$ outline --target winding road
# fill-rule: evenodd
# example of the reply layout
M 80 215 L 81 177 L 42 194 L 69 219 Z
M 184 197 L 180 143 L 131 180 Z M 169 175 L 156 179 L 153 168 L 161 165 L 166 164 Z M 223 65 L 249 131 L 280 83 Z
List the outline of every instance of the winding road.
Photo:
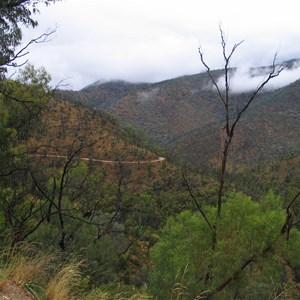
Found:
M 126 161 L 110 160 L 106 160 L 91 158 L 87 158 L 83 157 L 85 158 L 80 158 L 81 160 L 88 161 L 98 162 L 110 164 L 115 164 L 119 163 L 126 164 L 141 164 L 154 163 L 158 163 L 166 160 L 166 158 L 162 157 L 158 157 L 158 159 L 147 160 L 133 161 Z M 40 157 L 59 158 L 68 158 L 68 156 L 59 155 L 45 154 L 35 154 L 34 156 Z

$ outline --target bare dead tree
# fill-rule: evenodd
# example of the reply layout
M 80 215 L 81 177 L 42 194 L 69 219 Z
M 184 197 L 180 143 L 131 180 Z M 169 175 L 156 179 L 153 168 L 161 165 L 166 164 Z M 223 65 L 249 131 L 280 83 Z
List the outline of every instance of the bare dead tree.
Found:
M 211 70 L 204 58 L 203 51 L 199 47 L 199 53 L 201 61 L 204 66 L 211 81 L 217 92 L 219 98 L 224 108 L 225 118 L 225 123 L 223 130 L 225 138 L 222 148 L 222 158 L 218 192 L 217 207 L 217 216 L 221 217 L 222 202 L 223 192 L 229 151 L 233 140 L 235 130 L 241 119 L 255 99 L 259 92 L 267 85 L 269 81 L 278 76 L 284 69 L 284 67 L 276 64 L 277 53 L 275 54 L 273 60 L 270 71 L 261 83 L 257 86 L 243 106 L 239 108 L 235 115 L 231 114 L 232 103 L 230 95 L 230 80 L 231 70 L 229 66 L 232 56 L 236 50 L 243 42 L 236 43 L 227 55 L 227 46 L 223 30 L 219 27 L 221 38 L 221 43 L 224 61 L 225 62 L 224 71 L 224 87 L 220 86 L 217 79 L 213 77 Z M 278 239 L 284 235 L 286 236 L 286 240 L 288 240 L 291 228 L 297 224 L 298 220 L 294 221 L 292 210 L 292 207 L 299 198 L 300 192 L 298 192 L 287 205 L 286 212 L 286 220 L 277 236 L 271 241 L 260 251 L 247 258 L 245 258 L 241 265 L 230 275 L 221 282 L 215 288 L 199 298 L 204 299 L 208 299 L 222 291 L 229 285 L 238 278 L 247 267 L 275 250 L 275 246 Z M 194 196 L 187 185 L 190 193 L 194 200 Z M 213 231 L 212 233 L 216 236 L 216 232 Z M 213 224 L 213 228 L 216 230 L 217 229 Z M 204 218 L 207 223 L 206 219 L 204 213 Z
M 277 53 L 274 56 L 271 68 L 269 73 L 260 84 L 256 87 L 252 93 L 242 106 L 237 105 L 235 114 L 232 113 L 234 102 L 231 97 L 230 90 L 230 77 L 232 73 L 232 69 L 230 67 L 232 57 L 237 49 L 244 41 L 236 42 L 228 53 L 227 48 L 227 43 L 224 34 L 223 29 L 219 26 L 221 41 L 222 53 L 224 61 L 224 86 L 219 84 L 218 79 L 214 77 L 212 72 L 209 66 L 204 59 L 204 54 L 201 47 L 198 48 L 201 62 L 205 68 L 210 80 L 217 92 L 218 97 L 224 109 L 225 124 L 223 126 L 224 142 L 222 149 L 221 171 L 219 177 L 219 184 L 217 196 L 217 216 L 220 217 L 221 213 L 223 192 L 229 151 L 233 140 L 235 130 L 240 120 L 256 97 L 269 81 L 278 76 L 285 68 L 276 64 Z M 216 238 L 216 227 L 208 218 L 204 210 L 198 202 L 192 190 L 184 173 L 182 173 L 182 176 L 188 191 L 195 205 L 207 224 L 212 233 L 213 249 L 215 248 Z
M 225 119 L 225 123 L 223 129 L 224 137 L 224 144 L 222 150 L 222 155 L 221 170 L 219 180 L 218 199 L 217 201 L 218 217 L 221 215 L 222 201 L 226 169 L 229 152 L 232 142 L 235 130 L 239 122 L 260 91 L 267 85 L 269 81 L 278 76 L 285 68 L 276 64 L 277 52 L 274 56 L 271 68 L 269 73 L 259 85 L 255 89 L 242 107 L 239 107 L 237 113 L 234 115 L 230 112 L 233 104 L 230 94 L 230 77 L 232 72 L 230 66 L 231 59 L 236 50 L 244 41 L 236 42 L 228 54 L 227 47 L 227 43 L 221 25 L 219 29 L 221 37 L 221 44 L 224 62 L 225 62 L 224 69 L 224 86 L 220 86 L 217 79 L 213 76 L 210 68 L 204 58 L 204 54 L 200 46 L 199 49 L 199 53 L 201 61 L 213 85 L 216 89 L 219 99 L 224 109 Z

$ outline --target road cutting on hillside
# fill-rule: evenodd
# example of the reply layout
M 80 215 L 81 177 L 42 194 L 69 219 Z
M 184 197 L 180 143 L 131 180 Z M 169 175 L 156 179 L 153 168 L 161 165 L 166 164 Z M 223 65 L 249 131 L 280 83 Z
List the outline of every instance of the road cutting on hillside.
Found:
M 78 159 L 86 161 L 99 162 L 109 164 L 119 164 L 117 163 L 126 164 L 139 164 L 158 163 L 166 160 L 166 158 L 162 157 L 158 157 L 157 159 L 147 160 L 128 161 L 118 160 L 107 160 L 91 158 L 81 158 L 81 157 Z M 61 155 L 43 154 L 35 154 L 33 155 L 37 157 L 54 158 L 68 158 L 68 156 Z

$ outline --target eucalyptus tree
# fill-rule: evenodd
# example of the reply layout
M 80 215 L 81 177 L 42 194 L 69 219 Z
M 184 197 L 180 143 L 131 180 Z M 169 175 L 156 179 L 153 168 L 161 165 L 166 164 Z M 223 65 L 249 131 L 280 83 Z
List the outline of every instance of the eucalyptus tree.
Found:
M 48 5 L 57 1 L 57 0 L 8 0 L 0 2 L 0 75 L 3 80 L 8 66 L 18 67 L 26 62 L 26 60 L 19 63 L 19 59 L 24 58 L 28 52 L 28 48 L 31 44 L 36 43 L 44 42 L 51 33 L 46 33 L 30 41 L 25 45 L 21 46 L 23 36 L 22 33 L 22 27 L 35 28 L 38 24 L 38 23 L 34 16 L 39 11 L 37 6 L 41 3 Z

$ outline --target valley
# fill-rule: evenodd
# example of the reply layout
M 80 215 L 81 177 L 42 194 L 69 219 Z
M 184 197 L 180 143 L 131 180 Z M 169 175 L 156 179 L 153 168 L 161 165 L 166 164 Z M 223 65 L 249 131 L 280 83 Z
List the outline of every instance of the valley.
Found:
M 38 12 L 59 6 L 60 0 L 7 0 L 0 3 L 0 299 L 69 300 L 254 300 L 289 300 L 300 299 L 300 75 L 300 58 L 279 62 L 276 52 L 270 65 L 263 63 L 269 34 L 265 25 L 269 15 L 276 16 L 270 28 L 279 38 L 275 25 L 288 25 L 281 12 L 278 17 L 269 10 L 263 16 L 264 28 L 258 27 L 253 45 L 261 44 L 255 62 L 249 62 L 247 52 L 235 53 L 244 40 L 232 44 L 219 22 L 221 64 L 214 52 L 214 47 L 198 48 L 198 61 L 207 72 L 171 78 L 166 75 L 188 66 L 190 54 L 183 59 L 176 60 L 181 51 L 186 54 L 199 32 L 195 27 L 205 24 L 200 30 L 208 40 L 213 40 L 207 19 L 203 17 L 205 5 L 200 5 L 192 27 L 185 26 L 192 20 L 182 18 L 185 11 L 194 16 L 186 2 L 172 3 L 172 10 L 160 1 L 152 16 L 150 12 L 157 3 L 138 3 L 103 1 L 78 2 L 79 15 L 74 6 L 65 13 L 58 11 L 51 18 L 62 16 L 67 28 L 71 16 L 77 23 L 60 37 L 63 28 L 50 29 L 26 43 L 27 32 L 41 26 Z M 98 80 L 78 91 L 66 90 L 64 78 L 56 86 L 46 68 L 27 63 L 33 47 L 51 40 L 55 32 L 59 47 L 48 45 L 32 56 L 41 64 L 48 61 L 55 75 L 63 76 L 64 68 L 73 68 L 80 87 L 91 78 L 118 78 L 111 75 L 116 72 L 124 78 L 145 78 L 150 82 L 129 82 L 122 80 Z M 288 58 L 299 56 L 292 23 L 293 38 L 284 30 L 291 43 L 285 52 Z M 259 15 L 255 6 L 255 22 L 249 22 L 248 30 L 253 29 Z M 217 69 L 211 69 L 205 60 L 211 56 Z M 156 82 L 148 78 L 170 78 Z M 214 15 L 218 7 L 211 7 Z M 224 7 L 232 9 L 227 1 Z M 240 25 L 246 22 L 238 17 Z M 289 7 L 288 18 L 293 10 Z
M 219 160 L 220 154 L 218 150 L 222 144 L 223 112 L 216 92 L 209 85 L 209 79 L 205 73 L 195 75 L 185 76 L 153 84 L 133 84 L 120 81 L 108 82 L 89 86 L 78 92 L 61 92 L 61 97 L 65 97 L 74 102 L 78 102 L 97 110 L 108 111 L 120 119 L 122 124 L 130 124 L 145 131 L 151 140 L 166 148 L 177 158 L 204 166 L 212 166 Z M 299 80 L 287 86 L 274 90 L 266 90 L 259 94 L 240 124 L 237 130 L 235 144 L 232 150 L 232 162 L 241 165 L 267 163 L 295 152 L 300 148 L 299 126 L 300 103 L 299 99 L 300 87 Z M 233 91 L 231 95 L 233 100 L 232 113 L 251 95 L 251 91 L 239 93 Z M 218 78 L 222 72 L 221 70 L 213 71 L 214 76 Z
M 210 253 L 215 209 L 218 198 L 220 155 L 223 142 L 222 130 L 222 110 L 213 92 L 207 88 L 208 79 L 205 73 L 154 84 L 132 84 L 121 82 L 113 82 L 90 86 L 80 92 L 66 91 L 56 91 L 55 95 L 47 94 L 31 103 L 24 105 L 4 97 L 5 111 L 10 118 L 10 123 L 3 123 L 4 130 L 2 135 L 5 146 L 2 159 L 3 170 L 0 215 L 3 237 L 7 237 L 13 246 L 26 241 L 31 244 L 40 243 L 37 251 L 46 257 L 49 248 L 60 258 L 55 264 L 59 268 L 68 255 L 83 257 L 88 263 L 80 268 L 83 278 L 88 277 L 88 284 L 80 284 L 87 299 L 95 300 L 108 284 L 113 287 L 105 299 L 109 299 L 121 285 L 123 290 L 133 296 L 137 288 L 140 294 L 139 299 L 146 299 L 151 294 L 164 298 L 172 292 L 172 286 L 168 280 L 165 287 L 161 287 L 161 275 L 177 272 L 171 268 L 182 261 L 186 254 L 192 257 L 198 242 L 205 241 L 204 249 Z M 261 243 L 250 247 L 248 230 L 256 235 L 276 235 L 283 222 L 285 211 L 282 207 L 288 204 L 298 190 L 300 159 L 298 130 L 299 126 L 299 80 L 286 87 L 261 93 L 241 122 L 236 132 L 229 158 L 224 189 L 224 215 L 220 218 L 221 228 L 228 228 L 219 238 L 220 246 L 229 242 L 235 245 L 237 239 L 243 238 L 253 254 L 241 253 L 236 248 L 234 256 L 260 255 Z M 33 99 L 37 88 L 33 84 L 20 87 L 18 82 L 7 82 L 11 94 Z M 262 220 L 271 220 L 275 224 L 274 231 L 257 231 L 256 224 Z M 249 93 L 232 94 L 234 106 L 241 105 L 249 98 Z M 246 220 L 250 210 L 250 220 L 246 225 L 234 223 L 231 214 L 242 214 Z M 292 266 L 285 264 L 278 266 L 287 273 L 297 272 L 297 260 Z M 173 263 L 164 255 L 172 250 L 176 259 Z M 227 263 L 229 256 L 222 264 L 229 271 L 220 277 L 231 276 Z M 192 286 L 189 280 L 190 289 L 198 294 L 198 285 Z M 196 250 L 194 260 L 203 251 Z M 212 259 L 212 263 L 219 265 L 217 257 Z M 146 283 L 150 283 L 150 289 L 142 289 Z M 291 293 L 298 294 L 297 285 Z M 292 237 L 296 246 L 299 238 Z M 217 253 L 228 254 L 220 248 Z M 238 226 L 240 234 L 236 235 L 235 231 Z M 198 262 L 195 267 L 204 268 Z M 52 270 L 48 276 L 56 276 Z M 200 79 L 203 85 L 197 88 Z M 17 251 L 23 251 L 21 245 Z M 288 282 L 297 282 L 290 278 Z M 235 267 L 242 262 L 238 260 Z

